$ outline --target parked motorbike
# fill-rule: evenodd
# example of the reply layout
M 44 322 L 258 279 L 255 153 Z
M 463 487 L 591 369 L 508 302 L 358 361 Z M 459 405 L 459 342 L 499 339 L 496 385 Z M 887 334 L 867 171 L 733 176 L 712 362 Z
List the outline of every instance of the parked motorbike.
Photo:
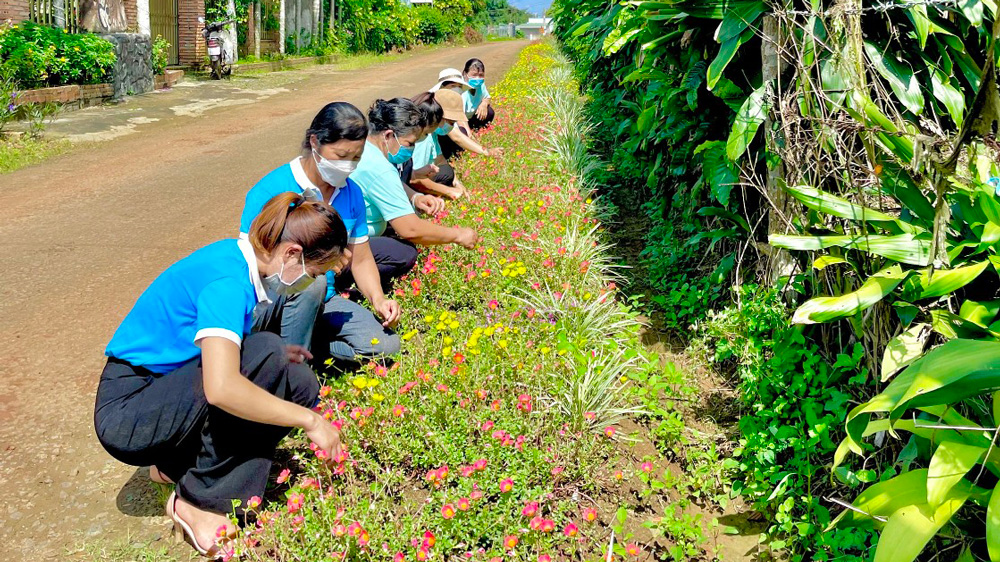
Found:
M 235 60 L 235 45 L 230 45 L 229 34 L 223 31 L 226 25 L 235 24 L 233 20 L 226 21 L 205 23 L 202 33 L 205 39 L 210 63 L 210 72 L 212 79 L 220 79 L 224 76 L 228 77 L 231 73 L 233 64 Z

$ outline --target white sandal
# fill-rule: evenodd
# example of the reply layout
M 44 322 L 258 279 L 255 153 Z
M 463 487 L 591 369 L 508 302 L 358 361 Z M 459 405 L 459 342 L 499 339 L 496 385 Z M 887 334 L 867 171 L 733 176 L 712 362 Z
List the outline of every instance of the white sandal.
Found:
M 194 532 L 190 525 L 177 515 L 176 510 L 176 504 L 178 497 L 176 492 L 172 492 L 166 503 L 166 511 L 173 523 L 173 533 L 175 538 L 186 542 L 194 548 L 200 555 L 218 560 L 225 558 L 224 552 L 220 552 L 220 545 L 215 545 L 206 551 L 198 542 Z

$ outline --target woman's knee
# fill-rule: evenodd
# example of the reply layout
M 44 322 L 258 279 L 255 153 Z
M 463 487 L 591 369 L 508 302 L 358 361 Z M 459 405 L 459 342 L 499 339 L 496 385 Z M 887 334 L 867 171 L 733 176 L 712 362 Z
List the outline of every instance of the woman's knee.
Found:
M 304 407 L 311 408 L 315 405 L 319 395 L 320 385 L 317 377 L 313 370 L 303 363 L 289 363 L 287 371 L 288 386 L 289 390 L 287 399 Z

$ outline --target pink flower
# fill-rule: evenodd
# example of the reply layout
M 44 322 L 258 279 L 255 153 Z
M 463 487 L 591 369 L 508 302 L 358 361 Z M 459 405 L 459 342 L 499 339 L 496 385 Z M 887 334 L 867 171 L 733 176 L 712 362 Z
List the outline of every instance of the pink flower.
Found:
M 595 522 L 598 518 L 598 514 L 596 509 L 592 507 L 588 507 L 583 510 L 583 517 L 585 521 L 590 522 Z
M 403 406 L 399 404 L 397 404 L 393 409 L 393 415 L 398 418 L 403 416 L 406 412 L 406 408 Z
M 518 398 L 518 403 L 517 408 L 529 414 L 532 410 L 532 399 L 530 395 L 526 394 L 521 394 Z
M 423 562 L 427 560 L 429 556 L 427 550 L 423 549 L 419 549 L 417 553 L 417 557 L 416 555 L 418 561 Z
M 465 498 L 460 498 L 457 502 L 457 507 L 459 511 L 468 511 L 470 507 L 469 499 Z
M 502 493 L 507 493 L 512 491 L 514 484 L 513 479 L 508 478 L 501 481 L 499 487 Z
M 278 477 L 276 481 L 278 484 L 282 484 L 288 480 L 290 476 L 290 471 L 287 467 L 280 472 Z
M 429 530 L 424 532 L 422 545 L 424 549 L 429 549 L 433 547 L 436 542 L 436 538 L 434 534 Z
M 441 511 L 442 517 L 445 519 L 451 519 L 455 516 L 456 512 L 455 507 L 451 504 L 446 504 L 442 506 Z
M 552 476 L 556 476 L 558 475 L 564 471 L 564 467 L 558 466 L 553 468 L 552 468 L 550 472 Z
M 475 461 L 472 466 L 475 470 L 480 471 L 484 470 L 487 466 L 488 462 L 486 458 L 482 458 Z
M 604 434 L 609 438 L 613 438 L 615 434 L 616 430 L 614 427 L 609 426 L 604 429 Z
M 596 414 L 593 412 L 584 412 L 583 416 L 586 420 L 591 421 L 592 421 L 596 418 Z
M 347 528 L 342 524 L 335 524 L 332 529 L 332 534 L 336 537 L 342 537 L 347 534 Z
M 294 513 L 298 511 L 303 507 L 305 498 L 303 494 L 299 493 L 294 493 L 288 498 L 287 503 L 287 509 L 289 513 Z
M 484 492 L 478 488 L 478 486 L 474 484 L 474 488 L 470 495 L 470 499 L 474 501 L 481 499 L 484 495 Z
M 532 517 L 536 515 L 538 511 L 539 506 L 538 502 L 528 502 L 522 510 L 522 516 L 527 517 Z
M 631 556 L 638 556 L 641 552 L 640 547 L 635 543 L 630 543 L 625 548 L 626 552 Z
M 643 462 L 640 466 L 640 469 L 645 473 L 651 473 L 653 469 L 653 464 L 649 461 L 645 461 L 647 462 Z
M 394 555 L 393 560 L 393 562 L 405 562 L 405 557 L 403 553 L 402 552 L 398 552 Z
M 540 530 L 547 533 L 555 531 L 555 522 L 550 519 L 544 519 L 541 524 Z
M 568 537 L 572 538 L 577 536 L 579 532 L 577 525 L 571 521 L 567 523 L 563 530 L 563 534 Z
M 503 541 L 504 547 L 510 550 L 516 547 L 519 541 L 515 535 L 506 535 Z
M 494 426 L 494 422 L 488 420 L 484 422 L 483 423 L 481 427 L 481 431 L 485 432 L 489 432 Z
M 546 554 L 542 554 L 538 556 L 537 561 L 538 562 L 551 562 L 551 557 Z
M 251 497 L 248 501 L 248 509 L 255 509 L 260 506 L 262 501 L 260 497 L 255 495 Z

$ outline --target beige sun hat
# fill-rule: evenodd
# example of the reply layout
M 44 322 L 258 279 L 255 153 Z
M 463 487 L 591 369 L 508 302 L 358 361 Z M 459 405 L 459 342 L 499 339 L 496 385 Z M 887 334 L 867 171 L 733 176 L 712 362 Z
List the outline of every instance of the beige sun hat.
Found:
M 442 88 L 444 84 L 449 82 L 458 84 L 467 90 L 471 90 L 472 88 L 464 78 L 461 71 L 455 68 L 446 68 L 440 72 L 438 77 L 439 79 L 438 83 L 429 90 L 431 92 L 436 92 Z
M 464 109 L 464 103 L 460 94 L 450 89 L 443 89 L 434 93 L 434 100 L 443 108 L 443 118 L 455 121 L 462 121 L 466 120 L 466 115 Z

